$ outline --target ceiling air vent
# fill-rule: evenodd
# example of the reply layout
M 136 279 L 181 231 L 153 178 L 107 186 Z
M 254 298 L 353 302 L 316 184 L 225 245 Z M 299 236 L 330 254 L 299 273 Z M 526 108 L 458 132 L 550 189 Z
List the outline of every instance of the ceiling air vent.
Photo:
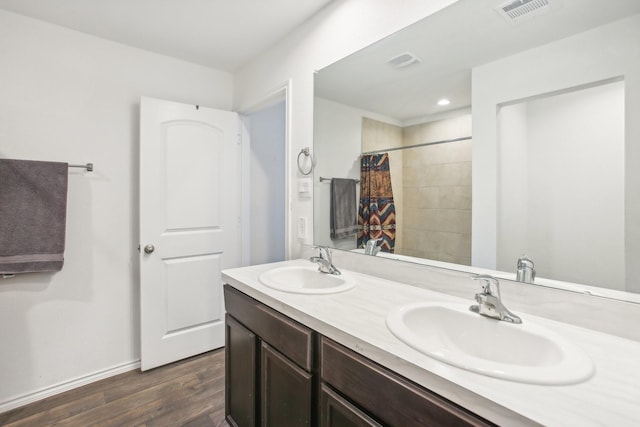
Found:
M 410 65 L 419 63 L 423 62 L 416 55 L 410 52 L 406 52 L 393 57 L 386 62 L 396 68 L 404 68 Z
M 501 5 L 496 8 L 499 14 L 503 16 L 509 23 L 517 23 L 549 11 L 551 7 L 550 0 L 513 0 Z

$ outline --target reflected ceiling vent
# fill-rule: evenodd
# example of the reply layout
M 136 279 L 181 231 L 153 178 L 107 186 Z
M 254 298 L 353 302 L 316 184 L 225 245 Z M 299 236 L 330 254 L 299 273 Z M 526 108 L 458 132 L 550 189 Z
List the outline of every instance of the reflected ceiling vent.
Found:
M 406 52 L 401 54 L 400 54 L 389 59 L 387 63 L 396 68 L 404 68 L 414 64 L 417 64 L 422 62 L 420 58 L 419 58 L 414 54 L 410 52 Z
M 548 12 L 552 7 L 552 0 L 512 0 L 501 5 L 496 8 L 497 12 L 510 23 L 517 23 Z

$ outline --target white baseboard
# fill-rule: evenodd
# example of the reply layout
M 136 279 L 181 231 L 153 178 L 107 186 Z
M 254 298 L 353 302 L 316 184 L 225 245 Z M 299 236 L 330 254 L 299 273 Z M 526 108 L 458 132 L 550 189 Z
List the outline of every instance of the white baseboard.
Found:
M 71 380 L 67 381 L 26 394 L 0 403 L 0 413 L 2 413 L 43 399 L 93 382 L 133 370 L 140 368 L 140 360 L 135 361 L 126 363 L 102 370 Z

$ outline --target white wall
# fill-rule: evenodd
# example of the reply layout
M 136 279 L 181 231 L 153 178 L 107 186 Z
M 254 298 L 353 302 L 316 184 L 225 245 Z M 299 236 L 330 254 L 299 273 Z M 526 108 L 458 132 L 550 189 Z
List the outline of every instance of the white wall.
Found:
M 640 16 L 636 15 L 617 22 L 491 63 L 475 68 L 472 72 L 473 131 L 474 139 L 473 162 L 473 236 L 472 263 L 476 266 L 496 268 L 497 227 L 497 106 L 519 100 L 619 77 L 624 77 L 625 89 L 625 194 L 626 265 L 627 291 L 640 291 L 640 232 L 640 170 L 637 166 L 640 162 L 640 121 L 636 120 L 640 113 L 640 45 L 629 40 L 640 40 Z
M 336 0 L 272 48 L 236 72 L 234 104 L 238 110 L 251 105 L 274 91 L 287 81 L 291 81 L 291 114 L 290 135 L 291 145 L 286 159 L 295 175 L 290 176 L 289 191 L 293 196 L 291 202 L 291 227 L 289 241 L 292 257 L 298 257 L 301 243 L 310 243 L 311 232 L 304 241 L 296 239 L 295 226 L 297 217 L 305 217 L 313 221 L 313 204 L 311 199 L 302 199 L 297 196 L 297 177 L 301 176 L 295 165 L 296 157 L 302 148 L 313 146 L 313 72 L 322 68 L 455 2 L 455 0 L 406 0 L 399 2 L 392 0 Z
M 361 151 L 362 127 L 362 112 L 351 107 L 321 98 L 315 98 L 314 115 L 314 142 L 313 151 L 317 165 L 315 169 L 313 184 L 314 190 L 313 195 L 314 213 L 313 241 L 315 244 L 341 248 L 347 250 L 356 249 L 356 236 L 333 241 L 330 237 L 330 181 L 319 182 L 319 177 L 330 178 L 345 178 L 360 179 L 360 165 L 359 158 Z M 356 190 L 359 198 L 359 185 Z
M 538 276 L 576 283 L 605 286 L 612 289 L 625 290 L 624 206 L 624 82 L 616 82 L 503 107 L 499 113 L 499 127 L 507 126 L 511 131 L 501 131 L 499 137 L 500 192 L 498 198 L 498 270 L 513 271 L 518 257 L 526 253 L 535 263 Z M 523 129 L 518 129 L 512 121 L 520 124 Z M 518 119 L 513 120 L 513 108 Z
M 95 172 L 69 171 L 67 237 L 64 270 L 55 274 L 34 274 L 0 281 L 0 412 L 20 402 L 10 400 L 114 367 L 127 368 L 139 358 L 138 259 L 138 120 L 139 100 L 142 95 L 225 109 L 232 107 L 233 75 L 110 42 L 10 13 L 0 12 L 0 157 L 80 163 L 95 162 Z
M 281 261 L 285 259 L 285 168 L 284 164 L 285 148 L 285 103 L 283 101 L 274 105 L 249 115 L 250 125 L 250 164 L 248 173 L 250 177 L 250 223 L 249 227 L 250 243 L 250 265 Z

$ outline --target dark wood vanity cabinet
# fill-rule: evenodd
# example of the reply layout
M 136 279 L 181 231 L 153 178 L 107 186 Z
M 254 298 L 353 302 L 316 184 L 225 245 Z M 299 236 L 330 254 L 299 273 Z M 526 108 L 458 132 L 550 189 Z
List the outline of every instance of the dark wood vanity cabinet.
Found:
M 226 351 L 226 417 L 231 426 L 301 426 L 340 427 L 409 426 L 488 426 L 493 424 L 432 392 L 417 385 L 345 347 L 323 336 L 240 292 L 235 288 L 225 285 L 225 299 L 227 312 Z
M 244 427 L 263 426 L 313 426 L 313 404 L 314 400 L 312 366 L 312 341 L 314 337 L 313 331 L 243 294 L 231 287 L 225 285 L 226 321 L 226 391 L 225 408 L 227 420 L 232 426 Z

